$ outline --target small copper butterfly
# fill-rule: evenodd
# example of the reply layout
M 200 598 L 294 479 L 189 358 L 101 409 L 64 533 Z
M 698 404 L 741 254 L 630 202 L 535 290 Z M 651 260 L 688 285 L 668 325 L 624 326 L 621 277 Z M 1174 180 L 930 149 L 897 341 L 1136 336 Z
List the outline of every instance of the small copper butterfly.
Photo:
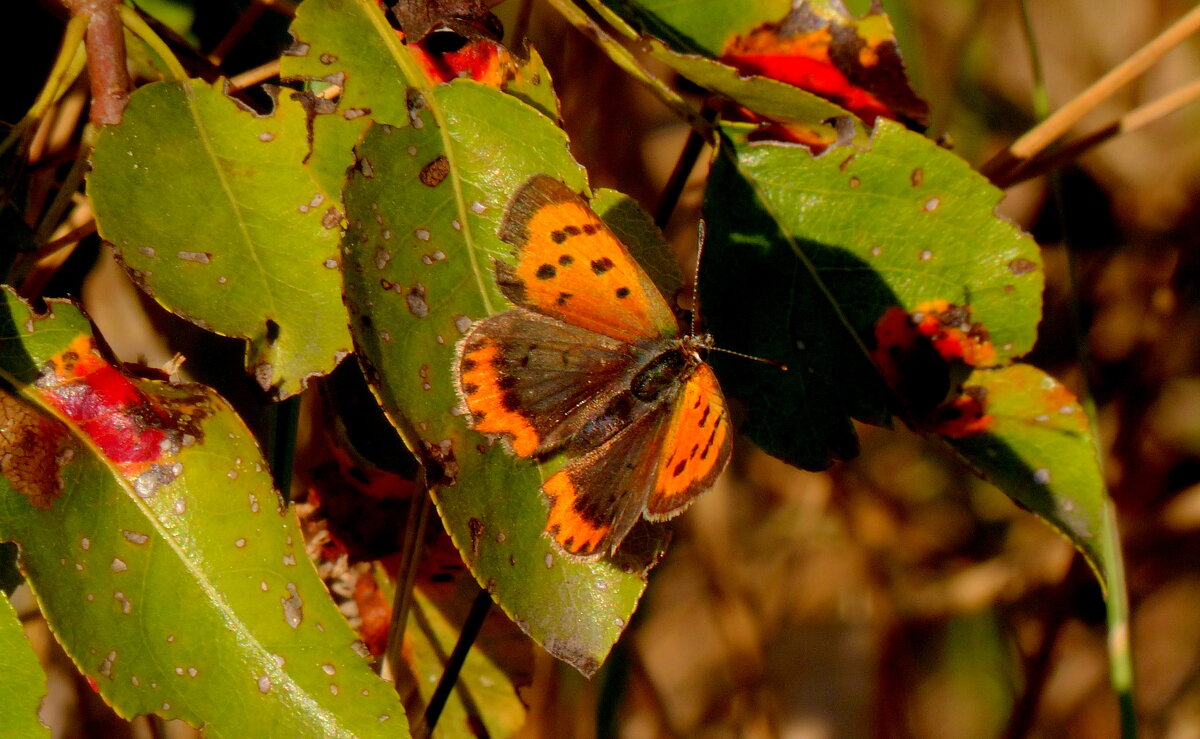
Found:
M 540 460 L 563 451 L 566 464 L 541 486 L 551 505 L 546 531 L 565 553 L 589 560 L 613 553 L 640 517 L 656 522 L 676 516 L 712 485 L 730 458 L 732 437 L 727 406 L 716 377 L 700 353 L 711 346 L 711 338 L 682 331 L 667 301 L 620 241 L 582 197 L 548 175 L 537 175 L 520 187 L 507 207 L 497 235 L 516 249 L 516 267 L 496 260 L 495 275 L 500 290 L 516 307 L 475 323 L 458 344 L 454 374 L 467 421 L 475 431 L 501 437 L 514 454 Z

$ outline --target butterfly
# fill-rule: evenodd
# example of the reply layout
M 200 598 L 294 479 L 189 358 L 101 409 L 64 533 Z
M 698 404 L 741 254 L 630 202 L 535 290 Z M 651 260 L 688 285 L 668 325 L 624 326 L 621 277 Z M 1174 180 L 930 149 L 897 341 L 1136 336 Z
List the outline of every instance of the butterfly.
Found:
M 662 521 L 677 515 L 712 485 L 729 460 L 733 438 L 728 409 L 716 377 L 702 356 L 712 338 L 683 331 L 665 298 L 619 240 L 582 197 L 553 177 L 537 174 L 516 191 L 507 207 L 497 235 L 516 250 L 515 267 L 496 259 L 494 269 L 498 287 L 514 308 L 474 323 L 456 347 L 455 383 L 469 425 L 476 431 L 502 438 L 512 454 L 541 461 L 561 451 L 566 464 L 541 485 L 550 505 L 546 531 L 563 552 L 584 560 L 612 554 L 638 520 Z

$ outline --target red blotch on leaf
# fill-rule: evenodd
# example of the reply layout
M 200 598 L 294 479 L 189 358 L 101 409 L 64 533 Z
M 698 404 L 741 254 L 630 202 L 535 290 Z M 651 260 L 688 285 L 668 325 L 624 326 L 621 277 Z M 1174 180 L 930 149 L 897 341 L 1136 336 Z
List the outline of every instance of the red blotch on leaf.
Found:
M 911 314 L 898 306 L 889 307 L 875 324 L 873 358 L 884 379 L 905 406 L 910 421 L 922 429 L 957 438 L 984 432 L 993 420 L 987 413 L 987 395 L 981 388 L 965 389 L 956 386 L 953 378 L 965 376 L 971 368 L 992 365 L 995 361 L 995 351 L 982 324 L 970 323 L 970 307 L 954 305 L 943 299 L 920 304 Z
M 67 349 L 53 356 L 47 364 L 36 384 L 46 401 L 65 417 L 73 422 L 113 463 L 138 463 L 155 461 L 172 451 L 173 442 L 167 431 L 169 420 L 168 415 L 156 406 L 124 375 L 100 356 L 91 337 L 81 335 L 72 341 Z

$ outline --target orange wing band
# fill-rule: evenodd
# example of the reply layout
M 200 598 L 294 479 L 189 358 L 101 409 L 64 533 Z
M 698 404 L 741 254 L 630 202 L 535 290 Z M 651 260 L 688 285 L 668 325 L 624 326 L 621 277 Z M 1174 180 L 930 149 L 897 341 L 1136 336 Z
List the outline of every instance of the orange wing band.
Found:
M 469 413 L 469 423 L 473 429 L 482 433 L 507 435 L 514 454 L 524 457 L 530 456 L 537 449 L 540 439 L 535 429 L 527 418 L 505 401 L 507 391 L 501 386 L 502 378 L 495 365 L 495 361 L 499 356 L 501 347 L 484 337 L 472 342 L 473 334 L 465 338 L 459 365 L 459 389 Z
M 560 471 L 548 479 L 543 486 L 543 491 L 551 498 L 551 508 L 546 530 L 564 551 L 574 556 L 587 557 L 596 554 L 604 543 L 611 529 L 611 524 L 598 525 L 582 517 L 576 509 L 577 489 L 565 471 Z

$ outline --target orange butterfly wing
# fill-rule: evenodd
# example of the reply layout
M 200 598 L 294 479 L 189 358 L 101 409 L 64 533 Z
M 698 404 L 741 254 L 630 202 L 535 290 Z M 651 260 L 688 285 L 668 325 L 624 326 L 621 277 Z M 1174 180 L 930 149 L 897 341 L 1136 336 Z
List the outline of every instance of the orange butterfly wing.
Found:
M 629 343 L 678 334 L 678 325 L 670 307 L 649 278 L 609 228 L 590 208 L 586 201 L 560 181 L 538 174 L 516 192 L 507 210 L 499 232 L 500 238 L 519 249 L 516 268 L 497 262 L 497 280 L 502 291 L 513 302 L 562 321 Z

